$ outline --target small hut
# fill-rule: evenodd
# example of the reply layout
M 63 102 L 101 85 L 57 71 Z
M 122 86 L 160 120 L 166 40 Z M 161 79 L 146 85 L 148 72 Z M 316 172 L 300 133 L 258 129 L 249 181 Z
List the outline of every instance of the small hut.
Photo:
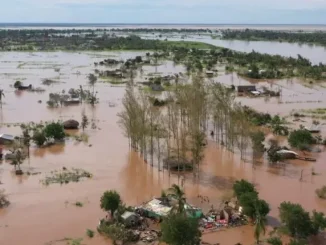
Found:
M 305 127 L 305 129 L 309 131 L 311 133 L 320 133 L 321 129 L 320 130 L 320 125 L 316 125 L 314 124 L 309 127 Z
M 11 135 L 7 134 L 0 134 L 0 144 L 5 144 L 12 143 L 14 141 L 15 137 Z
M 210 70 L 207 70 L 206 72 L 206 76 L 209 77 L 213 77 L 214 76 L 214 72 Z
M 69 129 L 67 130 L 72 129 L 78 129 L 79 125 L 79 122 L 75 120 L 68 120 L 64 122 L 63 125 L 64 129 Z
M 255 91 L 257 91 L 256 88 L 256 86 L 252 85 L 240 85 L 242 86 L 237 86 L 237 92 L 240 93 L 244 93 L 248 92 L 247 93 Z
M 127 211 L 125 212 L 124 212 L 121 216 L 123 224 L 128 227 L 132 227 L 138 224 L 140 219 L 139 220 L 139 216 L 136 213 Z

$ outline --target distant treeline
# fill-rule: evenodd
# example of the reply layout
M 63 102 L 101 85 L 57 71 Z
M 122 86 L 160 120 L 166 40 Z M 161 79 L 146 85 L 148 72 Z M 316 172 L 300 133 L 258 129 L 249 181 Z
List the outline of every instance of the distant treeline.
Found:
M 228 29 L 222 31 L 222 35 L 224 39 L 235 39 L 240 40 L 259 41 L 257 40 L 266 41 L 275 41 L 295 43 L 317 44 L 319 45 L 326 46 L 326 32 L 322 31 L 306 32 L 301 31 L 297 32 L 273 31 L 275 30 L 256 30 L 252 29 L 238 30 L 234 30 Z
M 42 36 L 56 35 L 65 34 L 73 35 L 87 34 L 96 35 L 100 33 L 112 33 L 116 32 L 123 33 L 121 32 L 144 33 L 210 33 L 214 32 L 210 29 L 183 29 L 185 28 L 179 29 L 175 28 L 167 29 L 161 28 L 163 29 L 158 29 L 154 28 L 150 29 L 146 28 L 119 28 L 101 29 L 96 29 L 40 29 L 6 29 L 0 30 L 0 38 L 11 37 Z
M 99 34 L 95 32 L 90 33 L 86 33 L 80 30 L 82 35 L 77 34 L 75 30 L 64 33 L 56 30 L 4 30 L 0 32 L 0 51 L 38 51 L 73 50 L 96 50 L 100 51 L 105 50 L 162 50 L 172 46 L 194 48 L 204 48 L 208 49 L 214 46 L 198 42 L 170 42 L 158 40 L 152 40 L 142 39 L 137 36 L 119 37 L 114 34 L 107 34 L 105 33 Z

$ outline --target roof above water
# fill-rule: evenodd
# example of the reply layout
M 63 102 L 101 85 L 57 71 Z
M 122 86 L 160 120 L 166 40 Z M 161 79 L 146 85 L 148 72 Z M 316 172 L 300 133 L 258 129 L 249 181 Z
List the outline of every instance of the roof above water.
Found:
M 14 136 L 7 134 L 0 134 L 0 138 L 3 139 L 13 141 L 14 140 Z
M 120 216 L 125 220 L 132 216 L 135 216 L 136 214 L 132 212 L 127 211 L 125 212 Z

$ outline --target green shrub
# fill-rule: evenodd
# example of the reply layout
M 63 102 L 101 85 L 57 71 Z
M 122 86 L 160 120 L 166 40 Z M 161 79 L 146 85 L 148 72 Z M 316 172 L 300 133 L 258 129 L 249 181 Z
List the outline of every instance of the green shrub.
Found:
M 93 238 L 95 233 L 93 230 L 87 229 L 86 233 L 88 237 Z
M 300 129 L 292 132 L 290 134 L 288 138 L 288 141 L 291 146 L 296 148 L 300 148 L 302 146 L 306 145 L 310 145 L 316 143 L 316 141 L 312 135 L 308 130 L 304 129 Z
M 16 81 L 14 84 L 14 88 L 18 88 L 18 87 L 22 86 L 22 85 L 21 81 Z
M 63 127 L 62 123 L 58 122 L 54 122 L 47 124 L 44 129 L 45 136 L 49 139 L 59 140 L 63 140 L 65 137 L 64 127 Z
M 316 190 L 316 193 L 318 197 L 322 199 L 326 199 L 326 186 L 324 186 L 321 188 Z
M 83 207 L 83 203 L 78 201 L 78 202 L 75 203 L 75 206 L 79 207 Z
M 281 240 L 279 237 L 272 237 L 268 239 L 267 238 L 267 243 L 271 245 L 283 245 L 283 244 Z
M 242 179 L 243 180 L 237 181 L 235 182 L 233 186 L 233 190 L 235 194 L 235 195 L 239 200 L 241 196 L 242 195 L 246 193 L 251 192 L 252 192 L 258 195 L 258 193 L 255 188 L 253 184 L 247 181 Z
M 38 146 L 43 146 L 47 139 L 46 138 L 45 134 L 43 130 L 35 130 L 33 135 L 32 138 L 33 142 Z

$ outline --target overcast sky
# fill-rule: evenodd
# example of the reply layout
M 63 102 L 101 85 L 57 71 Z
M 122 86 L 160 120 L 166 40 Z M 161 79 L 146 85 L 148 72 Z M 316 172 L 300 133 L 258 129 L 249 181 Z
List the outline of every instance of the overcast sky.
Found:
M 249 24 L 326 24 L 326 0 L 1 0 L 0 15 L 0 22 L 51 22 L 96 23 L 180 23 Z

